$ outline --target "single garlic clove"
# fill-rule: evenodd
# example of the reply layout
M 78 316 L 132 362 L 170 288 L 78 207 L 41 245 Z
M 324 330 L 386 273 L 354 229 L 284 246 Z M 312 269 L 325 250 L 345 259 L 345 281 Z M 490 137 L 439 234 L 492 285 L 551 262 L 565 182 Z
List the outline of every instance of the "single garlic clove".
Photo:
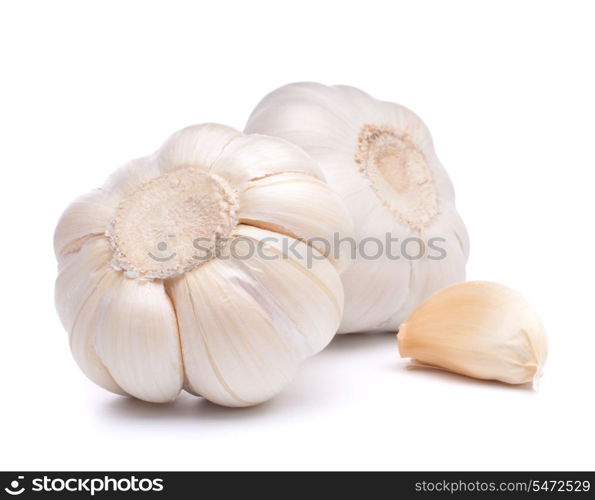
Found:
M 194 167 L 207 171 L 231 143 L 241 139 L 242 134 L 233 128 L 218 124 L 208 123 L 204 124 L 189 126 L 173 134 L 156 153 L 156 164 L 163 173 L 174 171 L 183 168 Z
M 247 136 L 240 137 L 229 144 L 213 164 L 210 171 L 226 179 L 235 186 L 242 187 L 248 182 L 279 174 L 294 173 L 300 173 L 323 179 L 325 178 L 317 165 L 303 150 L 284 140 L 257 134 L 251 134 Z
M 100 189 L 98 189 L 79 197 L 67 207 L 60 219 L 54 234 L 54 250 L 57 259 L 66 254 L 76 252 L 89 237 L 105 234 L 108 223 L 118 203 L 117 199 L 109 193 Z
M 511 384 L 521 384 L 533 381 L 540 376 L 547 354 L 547 342 L 544 328 L 536 312 L 519 293 L 503 285 L 489 282 L 468 282 L 451 286 L 436 293 L 420 305 L 400 327 L 397 337 L 401 357 L 407 357 L 428 365 L 438 367 L 475 378 L 497 380 Z
M 184 374 L 175 314 L 170 300 L 165 292 L 163 283 L 156 280 L 130 280 L 113 269 L 99 284 L 96 293 L 101 296 L 97 306 L 96 331 L 93 341 L 98 355 L 118 385 L 131 395 L 149 402 L 167 402 L 175 399 L 182 388 Z
M 342 310 L 342 289 L 339 277 L 328 260 L 319 255 L 311 269 L 291 258 L 278 258 L 281 251 L 270 244 L 275 241 L 281 246 L 283 239 L 290 245 L 296 244 L 306 258 L 305 244 L 291 238 L 255 228 L 239 226 L 237 240 L 232 244 L 233 254 L 207 263 L 199 269 L 168 282 L 168 292 L 176 305 L 187 378 L 191 391 L 220 404 L 231 406 L 248 406 L 267 400 L 281 390 L 291 379 L 301 362 L 327 345 L 339 323 Z M 254 251 L 256 245 L 261 239 L 265 242 L 259 251 Z
M 61 259 L 55 288 L 56 308 L 63 325 L 68 332 L 71 351 L 75 360 L 85 375 L 98 385 L 112 392 L 123 395 L 127 394 L 116 382 L 95 351 L 94 340 L 98 318 L 98 306 L 101 296 L 97 291 L 98 286 L 106 276 L 113 271 L 106 265 L 111 256 L 111 248 L 106 238 L 92 237 L 87 239 L 77 252 L 68 254 Z
M 240 222 L 275 231 L 310 243 L 337 265 L 339 271 L 345 270 L 350 263 L 350 259 L 340 253 L 340 246 L 334 236 L 352 234 L 353 230 L 345 205 L 337 194 L 328 190 L 328 186 L 322 181 L 306 174 L 290 172 L 269 176 L 247 183 L 241 195 L 238 215 Z M 327 198 L 324 207 L 312 204 L 311 199 Z
M 342 275 L 345 292 L 345 311 L 339 333 L 396 329 L 418 304 L 442 287 L 465 280 L 465 267 L 469 251 L 468 237 L 464 225 L 455 208 L 453 187 L 447 174 L 436 155 L 429 130 L 417 115 L 403 106 L 375 99 L 361 90 L 346 86 L 327 86 L 315 83 L 296 83 L 281 87 L 263 98 L 249 118 L 245 131 L 281 137 L 299 146 L 319 164 L 327 182 L 344 200 L 354 222 L 357 250 L 354 262 Z M 425 247 L 420 253 L 415 249 L 416 241 Z M 440 251 L 433 251 L 432 246 L 440 247 Z M 389 236 L 393 243 L 386 243 Z
M 68 255 L 61 261 L 59 274 L 56 284 L 56 306 L 63 324 L 70 334 L 70 344 L 74 358 L 88 377 L 99 385 L 113 392 L 126 393 L 147 401 L 164 402 L 174 399 L 182 387 L 183 372 L 176 320 L 172 306 L 161 282 L 128 279 L 108 265 L 113 250 L 105 237 L 93 237 L 84 243 L 79 252 Z
M 96 289 L 99 283 L 110 269 L 106 264 L 111 257 L 111 249 L 107 239 L 99 237 L 89 237 L 81 246 L 77 252 L 69 253 L 61 257 L 58 270 L 58 275 L 55 285 L 55 305 L 60 319 L 65 329 L 70 332 L 75 325 L 79 313 L 85 303 Z
M 239 225 L 235 232 L 238 240 L 243 239 L 255 246 L 260 245 L 263 251 L 251 259 L 245 261 L 244 271 L 251 277 L 263 297 L 268 296 L 266 303 L 272 306 L 268 309 L 276 311 L 275 317 L 280 318 L 282 312 L 292 329 L 299 331 L 304 338 L 309 355 L 320 352 L 330 341 L 329 332 L 336 332 L 343 313 L 343 289 L 340 278 L 330 260 L 305 243 L 284 235 L 246 225 Z M 287 327 L 284 321 L 276 321 L 280 332 Z

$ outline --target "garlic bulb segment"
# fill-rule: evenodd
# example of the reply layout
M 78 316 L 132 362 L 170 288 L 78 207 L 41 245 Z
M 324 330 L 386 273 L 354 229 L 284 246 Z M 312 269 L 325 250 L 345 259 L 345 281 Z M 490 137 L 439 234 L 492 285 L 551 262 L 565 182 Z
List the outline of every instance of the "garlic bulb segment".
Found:
M 271 397 L 292 379 L 296 368 L 302 360 L 323 348 L 338 326 L 342 311 L 342 287 L 337 273 L 327 259 L 317 260 L 319 267 L 313 272 L 291 258 L 280 258 L 280 251 L 271 246 L 271 241 L 286 239 L 288 244 L 305 245 L 285 236 L 240 225 L 233 248 L 235 256 L 210 262 L 199 272 L 186 274 L 168 282 L 170 295 L 177 306 L 179 324 L 188 380 L 191 390 L 219 404 L 234 406 L 246 406 Z M 248 259 L 238 257 L 250 253 L 254 242 L 263 242 L 264 253 L 258 252 Z
M 503 285 L 489 282 L 468 282 L 451 286 L 436 293 L 420 305 L 400 327 L 397 337 L 401 357 L 411 358 L 423 364 L 438 367 L 475 378 L 497 380 L 511 384 L 522 384 L 531 382 L 541 375 L 547 354 L 547 342 L 544 328 L 536 312 L 519 293 Z
M 174 399 L 182 388 L 222 405 L 249 406 L 270 399 L 290 381 L 301 362 L 325 347 L 337 330 L 343 310 L 343 288 L 338 272 L 348 265 L 349 258 L 317 245 L 317 240 L 331 240 L 337 231 L 350 238 L 354 231 L 343 200 L 330 190 L 315 162 L 300 149 L 282 139 L 243 134 L 222 125 L 208 124 L 187 128 L 175 134 L 153 155 L 133 161 L 116 171 L 102 188 L 76 200 L 60 218 L 54 240 L 59 269 L 55 294 L 57 311 L 69 335 L 72 354 L 84 373 L 97 384 L 113 392 L 153 402 L 165 402 Z
M 260 102 L 249 119 L 245 131 L 280 137 L 297 145 L 318 162 L 329 184 L 345 200 L 355 226 L 355 244 L 350 247 L 355 261 L 342 275 L 345 292 L 345 311 L 339 333 L 378 330 L 394 330 L 421 301 L 445 286 L 464 280 L 469 248 L 467 232 L 454 204 L 454 191 L 448 175 L 435 154 L 430 133 L 419 117 L 403 106 L 378 100 L 355 88 L 344 86 L 329 86 L 313 83 L 297 83 L 284 86 L 271 93 Z

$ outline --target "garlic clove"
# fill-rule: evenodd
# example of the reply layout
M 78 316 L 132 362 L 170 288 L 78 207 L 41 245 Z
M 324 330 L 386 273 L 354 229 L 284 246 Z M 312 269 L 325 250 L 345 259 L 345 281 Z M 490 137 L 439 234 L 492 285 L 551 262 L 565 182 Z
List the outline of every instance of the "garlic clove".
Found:
M 340 237 L 353 235 L 353 228 L 345 206 L 340 197 L 329 189 L 325 183 L 311 176 L 300 173 L 284 173 L 267 177 L 248 183 L 240 194 L 240 208 L 238 214 L 240 222 L 265 229 L 270 229 L 310 243 L 332 261 L 340 271 L 346 269 L 350 263 L 349 255 L 341 255 L 341 249 L 337 242 Z M 323 207 L 312 203 L 312 199 L 318 199 L 326 197 L 326 202 Z M 347 247 L 343 252 L 350 252 Z
M 55 285 L 55 305 L 60 319 L 65 329 L 70 332 L 81 309 L 86 301 L 95 289 L 109 268 L 108 264 L 111 253 L 110 245 L 106 238 L 98 237 L 89 237 L 81 246 L 77 252 L 70 253 L 61 257 L 58 269 L 58 275 Z
M 54 249 L 56 258 L 69 253 L 76 252 L 89 237 L 105 234 L 106 229 L 113 212 L 117 205 L 117 200 L 107 192 L 98 189 L 81 196 L 69 205 L 60 218 L 54 234 Z
M 212 266 L 220 267 L 219 261 L 212 261 L 203 265 L 200 270 L 192 271 L 168 280 L 166 286 L 169 295 L 175 303 L 185 372 L 185 391 L 224 406 L 249 406 L 250 402 L 244 400 L 228 385 L 227 376 L 222 370 L 228 366 L 221 364 L 219 351 L 215 351 L 212 342 L 227 335 L 224 328 L 228 326 L 241 332 L 243 327 L 247 333 L 255 321 L 241 325 L 239 319 L 235 319 L 238 324 L 232 325 L 234 318 L 226 317 L 223 311 L 211 311 L 213 301 L 222 298 L 219 289 L 213 289 L 216 299 L 210 297 L 210 292 L 204 288 L 211 286 L 209 281 L 204 281 L 206 287 L 200 286 L 203 280 L 215 279 L 216 271 L 211 271 Z M 209 317 L 217 318 L 219 316 L 225 317 L 223 321 L 216 325 L 217 330 L 211 331 L 208 327 L 213 327 L 216 319 L 209 320 Z M 222 308 L 224 304 L 232 304 L 233 298 L 225 298 L 225 303 L 215 303 L 218 308 Z
M 419 362 L 476 378 L 497 380 L 511 384 L 521 384 L 533 381 L 540 375 L 547 356 L 547 342 L 544 328 L 536 312 L 519 293 L 503 285 L 487 282 L 468 282 L 451 286 L 436 293 L 420 305 L 400 327 L 397 337 L 401 357 L 413 358 Z
M 251 134 L 237 139 L 230 143 L 212 166 L 211 172 L 226 179 L 232 184 L 241 189 L 247 182 L 276 174 L 292 172 L 310 175 L 320 179 L 324 178 L 318 166 L 304 151 L 292 144 L 280 138 L 263 136 L 258 134 Z
M 208 123 L 204 124 L 189 126 L 173 134 L 165 143 L 156 154 L 157 163 L 162 172 L 174 171 L 180 168 L 195 167 L 207 171 L 230 144 L 241 138 L 242 134 L 233 128 L 218 124 Z
M 220 260 L 213 260 L 202 266 L 200 270 L 185 274 L 168 282 L 168 290 L 176 305 L 187 381 L 192 391 L 216 403 L 228 406 L 250 406 L 269 399 L 291 380 L 306 348 L 302 339 L 289 337 L 286 332 L 280 334 L 270 317 L 248 290 L 242 287 L 245 279 L 236 267 Z
M 75 360 L 85 375 L 98 385 L 114 393 L 125 395 L 126 393 L 115 381 L 96 353 L 93 341 L 96 329 L 97 307 L 100 295 L 96 293 L 98 285 L 113 270 L 107 265 L 111 252 L 107 239 L 99 237 L 87 239 L 77 253 L 69 254 L 62 258 L 56 283 L 56 307 L 60 318 L 65 328 L 69 333 L 71 351 Z
M 186 372 L 191 390 L 217 403 L 232 406 L 246 406 L 256 404 L 272 397 L 290 380 L 301 362 L 327 345 L 340 321 L 342 306 L 342 287 L 337 273 L 326 259 L 315 260 L 310 270 L 299 258 L 285 259 L 272 240 L 281 247 L 284 239 L 289 244 L 297 244 L 305 259 L 305 244 L 275 233 L 245 226 L 239 226 L 237 236 L 232 245 L 233 253 L 224 258 L 206 263 L 201 269 L 172 280 L 167 283 L 169 293 L 176 304 Z M 255 244 L 263 239 L 267 242 L 257 253 Z
M 152 402 L 166 402 L 175 399 L 182 387 L 183 381 L 183 368 L 175 314 L 171 303 L 165 292 L 163 283 L 159 281 L 139 280 L 129 279 L 112 269 L 99 284 L 96 291 L 100 298 L 97 304 L 96 329 L 94 344 L 98 355 L 117 383 L 128 393 L 140 399 Z
M 341 320 L 343 309 L 343 289 L 340 278 L 331 262 L 320 253 L 303 242 L 281 234 L 246 225 L 239 225 L 235 232 L 239 240 L 244 239 L 251 244 L 251 249 L 260 244 L 262 256 L 258 252 L 253 258 L 239 262 L 246 275 L 253 282 L 260 297 L 259 301 L 275 320 L 279 331 L 297 329 L 304 338 L 310 356 L 319 352 L 329 343 L 332 336 L 328 332 L 335 332 Z M 245 245 L 236 245 L 236 250 L 241 254 Z M 284 318 L 288 318 L 290 326 L 286 326 Z

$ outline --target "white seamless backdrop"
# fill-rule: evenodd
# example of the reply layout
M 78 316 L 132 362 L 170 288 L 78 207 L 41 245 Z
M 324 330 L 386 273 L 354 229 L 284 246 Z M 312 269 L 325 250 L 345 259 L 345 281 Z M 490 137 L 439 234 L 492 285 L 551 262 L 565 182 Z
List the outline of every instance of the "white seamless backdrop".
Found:
M 0 338 L 0 469 L 377 469 L 424 470 L 595 469 L 593 399 L 595 336 L 593 321 L 593 208 L 595 112 L 594 3 L 585 1 L 474 2 L 470 1 L 332 1 L 102 2 L 6 2 L 0 5 L 0 92 L 2 327 Z M 185 395 L 171 405 L 155 406 L 110 395 L 86 380 L 71 358 L 65 334 L 54 311 L 53 290 L 56 268 L 51 245 L 53 229 L 62 210 L 74 197 L 99 185 L 112 170 L 132 158 L 153 152 L 171 132 L 190 124 L 215 120 L 241 129 L 253 107 L 264 94 L 284 83 L 303 80 L 349 84 L 412 108 L 425 120 L 433 134 L 438 154 L 454 181 L 459 209 L 472 238 L 468 278 L 501 281 L 523 292 L 540 311 L 549 334 L 550 354 L 539 392 L 432 371 L 405 370 L 406 362 L 398 357 L 394 335 L 359 335 L 338 337 L 325 352 L 307 362 L 293 383 L 277 399 L 256 408 L 231 411 Z

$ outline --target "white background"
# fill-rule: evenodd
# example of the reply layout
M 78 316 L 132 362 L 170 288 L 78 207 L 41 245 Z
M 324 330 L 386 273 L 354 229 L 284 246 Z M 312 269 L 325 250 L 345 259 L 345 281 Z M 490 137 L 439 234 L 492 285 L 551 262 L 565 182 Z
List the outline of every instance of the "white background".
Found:
M 531 2 L 261 1 L 213 2 L 2 2 L 0 9 L 1 292 L 0 371 L 0 469 L 497 469 L 594 469 L 594 375 L 595 337 L 593 204 L 595 173 L 595 12 L 590 1 Z M 73 198 L 99 185 L 113 169 L 130 159 L 152 152 L 172 131 L 195 122 L 216 121 L 240 128 L 262 95 L 283 84 L 301 80 L 355 85 L 378 97 L 407 105 L 421 115 L 433 132 L 437 151 L 452 177 L 472 242 L 468 278 L 500 281 L 521 290 L 541 312 L 549 335 L 550 355 L 539 392 L 430 371 L 409 371 L 398 357 L 394 335 L 360 335 L 337 338 L 325 352 L 306 363 L 294 382 L 277 399 L 253 409 L 229 410 L 184 395 L 172 405 L 154 406 L 105 393 L 86 379 L 70 357 L 66 336 L 53 309 L 53 286 L 56 270 L 51 241 L 57 217 Z

